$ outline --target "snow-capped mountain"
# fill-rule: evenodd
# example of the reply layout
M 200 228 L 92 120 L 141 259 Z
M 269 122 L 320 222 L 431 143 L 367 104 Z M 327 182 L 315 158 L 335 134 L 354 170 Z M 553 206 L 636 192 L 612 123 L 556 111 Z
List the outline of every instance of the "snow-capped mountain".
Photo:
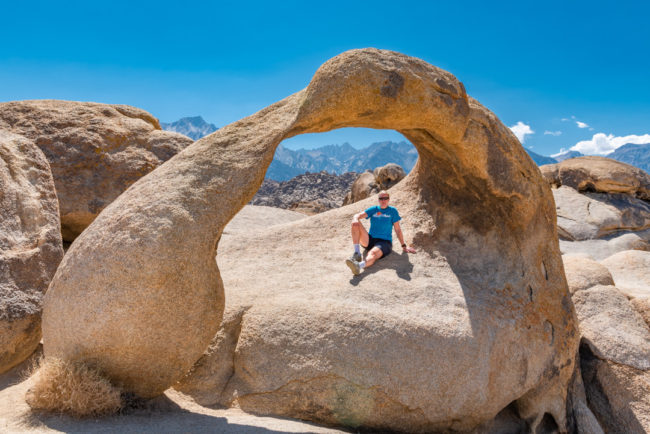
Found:
M 292 150 L 279 145 L 265 177 L 276 181 L 285 181 L 306 172 L 317 173 L 323 171 L 338 174 L 349 172 L 363 172 L 392 162 L 401 166 L 407 173 L 413 168 L 418 156 L 417 149 L 407 141 L 397 142 L 387 141 L 374 143 L 364 149 L 356 149 L 348 143 L 328 145 L 319 148 Z M 174 123 L 161 123 L 162 129 L 178 132 L 196 140 L 217 130 L 216 126 L 207 122 L 200 116 L 182 118 Z M 626 144 L 607 156 L 608 157 L 640 168 L 650 172 L 650 144 L 642 145 Z M 537 165 L 551 164 L 584 155 L 576 151 L 569 151 L 549 157 L 526 150 Z
M 219 129 L 215 125 L 208 123 L 200 116 L 196 116 L 194 117 L 185 117 L 171 123 L 160 123 L 162 129 L 177 132 L 185 135 L 195 140 L 197 140 Z

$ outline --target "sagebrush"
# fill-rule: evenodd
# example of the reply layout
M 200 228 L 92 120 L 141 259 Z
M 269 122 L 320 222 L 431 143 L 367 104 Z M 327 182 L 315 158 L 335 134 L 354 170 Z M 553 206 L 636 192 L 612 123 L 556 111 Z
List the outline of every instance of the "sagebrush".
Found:
M 79 363 L 72 363 L 56 358 L 49 357 L 40 360 L 33 371 L 34 383 L 26 395 L 26 401 L 32 410 L 64 413 L 76 417 L 100 416 L 116 413 L 122 406 L 121 391 L 113 385 L 95 369 Z

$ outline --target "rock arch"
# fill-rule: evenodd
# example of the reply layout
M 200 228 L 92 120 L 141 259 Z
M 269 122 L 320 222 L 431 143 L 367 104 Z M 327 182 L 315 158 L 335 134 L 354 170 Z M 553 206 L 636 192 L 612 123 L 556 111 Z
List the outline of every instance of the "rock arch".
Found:
M 419 216 L 413 243 L 429 254 L 441 253 L 463 286 L 471 325 L 467 332 L 489 336 L 489 354 L 516 351 L 517 357 L 501 372 L 490 367 L 489 390 L 502 390 L 494 396 L 485 395 L 490 411 L 463 415 L 464 410 L 450 409 L 455 417 L 466 417 L 466 428 L 487 419 L 490 412 L 516 400 L 521 415 L 537 424 L 547 412 L 563 427 L 566 386 L 572 373 L 578 337 L 558 246 L 553 199 L 538 170 L 511 132 L 490 112 L 466 94 L 463 84 L 450 74 L 416 58 L 384 50 L 366 49 L 347 51 L 322 65 L 307 88 L 201 139 L 140 180 L 106 208 L 70 248 L 56 274 L 45 299 L 43 325 L 45 354 L 98 366 L 116 383 L 145 398 L 161 393 L 181 377 L 200 356 L 217 330 L 224 307 L 223 287 L 214 257 L 223 226 L 254 196 L 281 140 L 295 135 L 351 126 L 398 130 L 415 145 L 421 158 L 398 189 L 411 199 L 410 213 Z M 440 375 L 459 375 L 448 363 Z M 455 426 L 438 419 L 429 426 Z

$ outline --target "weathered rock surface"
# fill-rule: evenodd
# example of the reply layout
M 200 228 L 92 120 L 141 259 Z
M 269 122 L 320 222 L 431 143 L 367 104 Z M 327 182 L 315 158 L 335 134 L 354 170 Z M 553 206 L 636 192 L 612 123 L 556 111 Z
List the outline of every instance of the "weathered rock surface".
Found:
M 590 346 L 593 353 L 598 357 L 615 363 L 622 364 L 641 370 L 650 370 L 650 330 L 639 313 L 635 311 L 627 297 L 614 286 L 596 286 L 586 290 L 575 292 L 572 297 L 580 324 L 580 330 L 584 339 Z
M 373 172 L 369 171 L 361 173 L 353 183 L 350 190 L 345 197 L 343 202 L 343 206 L 359 201 L 368 197 L 374 193 L 376 193 L 380 190 Z
M 582 344 L 580 351 L 580 361 L 589 407 L 593 412 L 606 433 L 623 434 L 645 434 L 650 432 L 650 371 L 636 369 L 627 365 L 601 359 L 593 354 L 590 346 Z
M 633 307 L 642 317 L 648 326 L 650 327 L 650 297 L 642 297 L 638 298 L 635 298 L 630 301 Z
M 577 241 L 571 241 L 560 239 L 560 249 L 563 255 L 570 254 L 586 254 L 598 261 L 605 259 L 619 252 L 629 250 L 642 250 L 646 251 L 650 250 L 650 229 L 636 232 L 624 232 L 606 236 L 600 239 Z
M 43 295 L 63 255 L 62 243 L 59 228 L 58 205 L 51 172 L 44 155 L 33 142 L 23 137 L 0 130 L 0 373 L 4 372 L 27 358 L 37 347 L 41 338 L 41 303 Z
M 357 175 L 354 171 L 340 175 L 324 172 L 316 173 L 306 173 L 295 177 L 287 181 L 281 182 L 265 179 L 250 203 L 254 205 L 270 206 L 293 210 L 308 215 L 312 215 L 339 207 Z
M 88 226 L 102 209 L 110 203 L 134 182 L 193 142 L 191 139 L 179 133 L 162 131 L 157 120 L 146 111 L 129 106 L 54 100 L 0 102 L 0 127 L 33 140 L 44 153 L 50 163 L 59 202 L 63 240 L 72 241 Z
M 403 179 L 406 175 L 405 171 L 398 165 L 394 163 L 389 163 L 385 165 L 374 169 L 373 173 L 380 189 L 386 190 L 390 188 L 396 184 Z
M 574 293 L 577 291 L 587 289 L 597 285 L 614 285 L 614 281 L 611 274 L 605 266 L 585 256 L 569 255 L 564 255 L 563 260 L 565 272 L 570 293 Z
M 643 200 L 650 201 L 650 175 L 641 169 L 609 158 L 593 156 L 585 156 L 568 159 L 556 164 L 545 165 L 540 167 L 541 172 L 550 184 L 556 187 L 563 186 L 571 187 L 579 191 L 586 191 L 606 193 L 623 193 Z
M 230 380 L 215 389 L 216 398 L 258 413 L 284 415 L 350 426 L 416 431 L 467 430 L 488 422 L 514 402 L 520 418 L 535 428 L 548 417 L 564 428 L 567 385 L 573 373 L 578 334 L 558 248 L 552 193 L 515 136 L 490 112 L 465 94 L 464 86 L 450 74 L 420 60 L 389 51 L 368 49 L 347 51 L 325 63 L 304 90 L 201 139 L 140 180 L 108 206 L 70 247 L 46 295 L 43 322 L 45 355 L 93 363 L 117 383 L 142 396 L 156 396 L 182 376 L 201 355 L 217 332 L 223 306 L 223 284 L 213 255 L 224 227 L 258 190 L 278 143 L 291 136 L 343 127 L 394 128 L 415 144 L 421 157 L 409 175 L 390 193 L 402 216 L 407 239 L 421 251 L 413 256 L 393 254 L 369 273 L 352 279 L 342 262 L 349 252 L 349 223 L 353 210 L 372 201 L 330 211 L 241 239 L 241 244 L 222 239 L 218 258 L 229 293 L 228 324 L 236 323 L 233 331 L 224 330 L 223 351 L 233 355 Z M 249 256 L 264 247 L 265 257 Z
M 577 241 L 600 238 L 623 231 L 642 231 L 650 228 L 650 202 L 634 198 L 626 194 L 580 193 L 572 187 L 562 186 L 553 190 L 558 219 L 558 232 L 561 237 L 568 240 Z
M 373 172 L 367 171 L 359 175 L 352 185 L 350 192 L 346 196 L 342 205 L 347 205 L 359 201 L 377 193 L 382 190 L 387 190 L 403 179 L 406 175 L 403 169 L 398 164 L 390 163 L 384 166 L 375 168 Z
M 649 268 L 644 262 L 644 256 L 650 252 L 634 251 L 619 252 L 598 264 L 589 259 L 563 256 L 570 289 L 577 288 L 573 296 L 583 338 L 580 353 L 582 375 L 589 407 L 596 416 L 600 425 L 609 433 L 644 433 L 650 431 L 650 324 L 647 317 L 647 298 L 636 298 L 630 301 L 626 295 L 643 295 L 644 291 L 650 292 L 650 287 L 645 287 L 643 281 Z M 627 283 L 628 287 L 592 286 L 596 282 L 612 286 L 612 277 L 604 267 L 608 264 L 617 285 Z
M 623 292 L 626 296 L 634 298 L 650 298 L 650 252 L 646 251 L 630 250 L 617 253 L 601 261 L 601 263 L 608 268 L 612 275 L 617 288 Z

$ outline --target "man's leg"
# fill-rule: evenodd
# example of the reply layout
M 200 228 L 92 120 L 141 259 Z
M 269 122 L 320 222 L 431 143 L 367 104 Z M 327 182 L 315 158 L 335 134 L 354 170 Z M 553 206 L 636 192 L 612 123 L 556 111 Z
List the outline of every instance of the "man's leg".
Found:
M 367 231 L 361 222 L 353 221 L 351 224 L 351 233 L 353 244 L 360 244 L 365 247 L 369 244 L 369 236 Z
M 346 260 L 346 264 L 356 276 L 362 271 L 359 263 L 363 261 L 363 257 L 360 250 L 360 242 L 364 247 L 368 246 L 369 240 L 369 236 L 364 226 L 359 221 L 353 221 L 351 224 L 351 234 L 354 247 L 354 253 L 350 258 Z
M 379 259 L 383 256 L 383 253 L 379 246 L 374 246 L 368 253 L 365 260 L 365 264 L 363 263 L 361 264 L 363 269 L 371 266 L 372 265 Z

